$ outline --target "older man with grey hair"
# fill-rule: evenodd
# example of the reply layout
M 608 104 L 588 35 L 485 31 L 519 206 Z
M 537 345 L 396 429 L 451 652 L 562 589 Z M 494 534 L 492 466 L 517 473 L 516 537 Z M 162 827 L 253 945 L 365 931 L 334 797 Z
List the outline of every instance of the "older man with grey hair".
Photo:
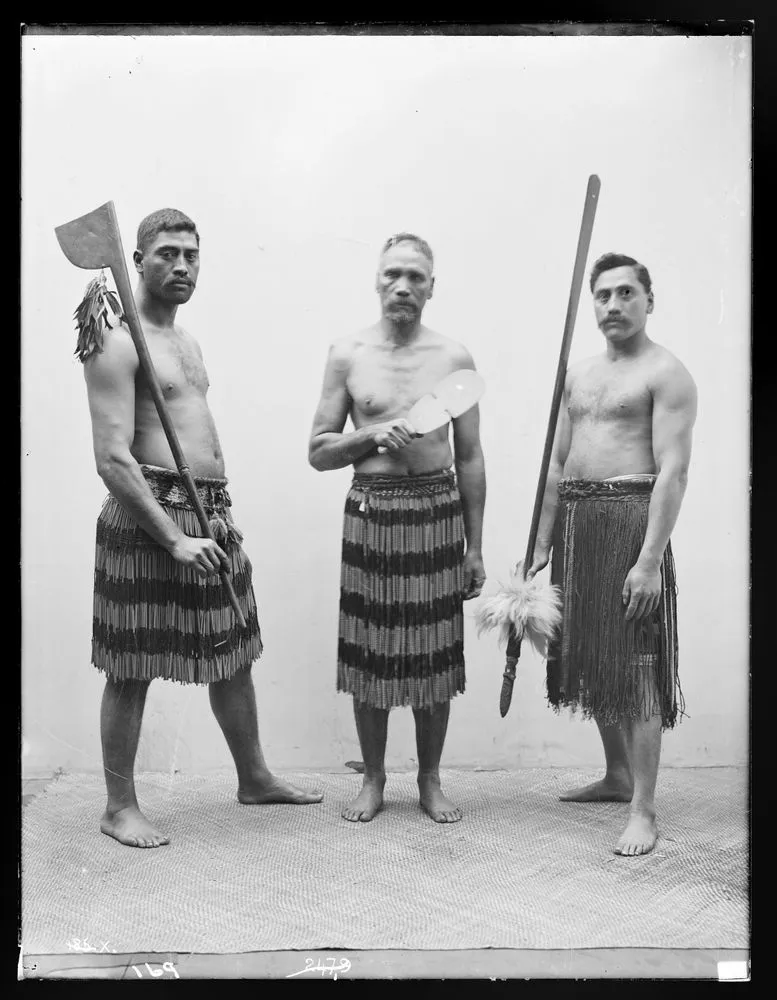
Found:
M 420 806 L 437 822 L 456 822 L 463 814 L 441 791 L 439 768 L 448 723 L 450 700 L 465 688 L 462 601 L 479 596 L 486 577 L 480 548 L 486 488 L 477 405 L 453 421 L 452 443 L 447 426 L 421 436 L 406 418 L 413 403 L 454 370 L 475 368 L 471 353 L 461 344 L 423 325 L 422 313 L 434 290 L 433 255 L 426 241 L 411 233 L 399 233 L 384 243 L 375 280 L 382 313 L 377 323 L 335 342 L 330 348 L 321 398 L 314 419 L 309 448 L 309 462 L 320 471 L 354 466 L 354 477 L 345 502 L 340 598 L 337 688 L 353 697 L 356 726 L 364 761 L 364 784 L 358 796 L 341 811 L 345 820 L 370 822 L 383 805 L 388 714 L 393 707 L 411 706 L 415 715 Z M 349 416 L 355 429 L 344 432 Z

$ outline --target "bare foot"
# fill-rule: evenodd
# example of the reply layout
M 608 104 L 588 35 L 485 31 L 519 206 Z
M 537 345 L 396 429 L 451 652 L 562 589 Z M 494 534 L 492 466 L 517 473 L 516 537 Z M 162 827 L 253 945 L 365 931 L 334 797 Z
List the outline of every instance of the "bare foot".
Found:
M 240 803 L 249 805 L 278 803 L 293 804 L 311 804 L 321 802 L 324 794 L 320 792 L 307 792 L 276 777 L 268 772 L 267 776 L 250 784 L 238 789 L 237 797 Z
M 630 802 L 633 795 L 633 787 L 629 777 L 611 777 L 606 775 L 604 779 L 583 787 L 567 791 L 559 796 L 560 801 L 583 802 Z
M 657 827 L 654 814 L 650 811 L 631 812 L 628 823 L 614 849 L 614 853 L 626 856 L 634 856 L 646 854 L 652 850 L 657 840 Z
M 345 819 L 352 822 L 370 822 L 383 807 L 383 790 L 385 782 L 377 779 L 371 780 L 365 778 L 362 789 L 356 798 L 342 809 L 341 816 Z
M 439 779 L 434 778 L 419 779 L 419 796 L 421 808 L 437 823 L 451 823 L 460 821 L 463 815 L 461 810 L 445 797 L 441 790 Z
M 100 822 L 100 828 L 103 833 L 112 837 L 124 845 L 141 848 L 153 848 L 169 844 L 169 838 L 153 827 L 137 806 L 130 806 L 114 811 L 106 811 Z

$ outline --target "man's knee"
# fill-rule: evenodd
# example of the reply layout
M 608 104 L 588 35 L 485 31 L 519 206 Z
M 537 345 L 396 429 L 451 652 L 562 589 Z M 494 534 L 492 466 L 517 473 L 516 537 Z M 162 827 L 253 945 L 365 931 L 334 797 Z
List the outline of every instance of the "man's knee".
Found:
M 239 668 L 231 677 L 209 682 L 208 686 L 211 691 L 224 690 L 230 686 L 238 687 L 250 682 L 251 678 L 252 664 Z
M 421 707 L 413 707 L 413 712 L 417 721 L 421 722 L 445 716 L 449 713 L 450 705 L 450 701 L 444 701 Z
M 134 698 L 144 697 L 147 692 L 151 682 L 151 679 L 131 678 L 116 678 L 109 675 L 106 680 L 106 689 L 115 696 L 121 697 Z
M 373 706 L 367 701 L 360 700 L 354 695 L 353 703 L 355 712 L 359 719 L 368 722 L 372 719 L 378 722 L 383 722 L 387 719 L 389 712 L 389 708 L 381 708 Z

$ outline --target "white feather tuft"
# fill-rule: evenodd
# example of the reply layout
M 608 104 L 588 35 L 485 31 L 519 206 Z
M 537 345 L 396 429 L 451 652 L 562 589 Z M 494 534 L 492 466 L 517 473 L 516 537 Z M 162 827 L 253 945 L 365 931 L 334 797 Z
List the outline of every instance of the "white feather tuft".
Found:
M 507 585 L 497 594 L 483 601 L 475 614 L 479 637 L 484 631 L 497 630 L 499 643 L 507 644 L 511 627 L 515 628 L 519 637 L 527 639 L 538 654 L 544 658 L 547 654 L 547 646 L 557 633 L 562 617 L 562 595 L 559 587 L 541 582 L 536 578 L 525 580 L 523 574 L 523 564 L 521 560 L 516 566 Z

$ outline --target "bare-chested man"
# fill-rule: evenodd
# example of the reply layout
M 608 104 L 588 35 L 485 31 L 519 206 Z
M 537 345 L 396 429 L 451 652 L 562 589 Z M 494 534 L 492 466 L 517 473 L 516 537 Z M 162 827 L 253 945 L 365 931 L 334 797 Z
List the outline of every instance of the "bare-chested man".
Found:
M 621 801 L 630 803 L 629 820 L 614 849 L 623 856 L 649 853 L 657 838 L 654 798 L 663 729 L 673 727 L 683 703 L 677 676 L 676 592 L 670 539 L 685 492 L 696 411 L 696 387 L 686 368 L 667 350 L 649 339 L 645 327 L 655 302 L 647 269 L 630 257 L 608 253 L 596 261 L 590 276 L 597 322 L 606 340 L 606 352 L 569 368 L 531 576 L 544 567 L 553 549 L 552 580 L 563 588 L 564 608 L 561 638 L 548 653 L 548 692 L 551 705 L 577 708 L 597 722 L 605 751 L 606 773 L 601 782 L 563 794 L 563 801 L 582 802 Z
M 466 347 L 422 325 L 422 312 L 434 289 L 433 255 L 426 241 L 405 232 L 390 238 L 381 251 L 376 282 L 383 317 L 372 327 L 333 343 L 328 357 L 322 395 L 313 424 L 308 459 L 318 471 L 354 466 L 355 474 L 344 508 L 337 689 L 353 695 L 356 725 L 364 761 L 364 784 L 358 796 L 341 811 L 345 820 L 369 822 L 383 805 L 388 714 L 391 707 L 411 705 L 415 716 L 420 805 L 437 822 L 457 822 L 463 813 L 441 791 L 439 767 L 449 717 L 450 699 L 465 688 L 462 601 L 480 595 L 485 576 L 480 544 L 486 487 L 477 405 L 453 421 L 453 452 L 447 427 L 420 436 L 405 418 L 412 404 L 452 371 L 476 367 Z M 343 433 L 349 415 L 355 430 Z
M 140 811 L 134 785 L 134 765 L 149 682 L 156 677 L 209 685 L 210 702 L 238 769 L 238 800 L 247 804 L 274 802 L 307 803 L 321 801 L 322 795 L 306 793 L 274 777 L 268 769 L 260 747 L 251 666 L 262 650 L 250 565 L 240 544 L 241 536 L 232 519 L 219 439 L 206 399 L 209 383 L 198 343 L 176 323 L 177 309 L 193 295 L 200 267 L 199 238 L 194 222 L 175 209 L 162 209 L 140 222 L 134 261 L 139 276 L 136 299 L 147 342 L 181 446 L 220 545 L 200 536 L 199 524 L 176 467 L 129 332 L 121 325 L 105 333 L 103 349 L 84 360 L 97 469 L 109 492 L 97 525 L 92 662 L 107 675 L 101 713 L 103 760 L 108 796 L 100 830 L 128 846 L 156 847 L 170 842 Z M 221 566 L 229 572 L 248 627 L 239 628 L 218 577 Z

